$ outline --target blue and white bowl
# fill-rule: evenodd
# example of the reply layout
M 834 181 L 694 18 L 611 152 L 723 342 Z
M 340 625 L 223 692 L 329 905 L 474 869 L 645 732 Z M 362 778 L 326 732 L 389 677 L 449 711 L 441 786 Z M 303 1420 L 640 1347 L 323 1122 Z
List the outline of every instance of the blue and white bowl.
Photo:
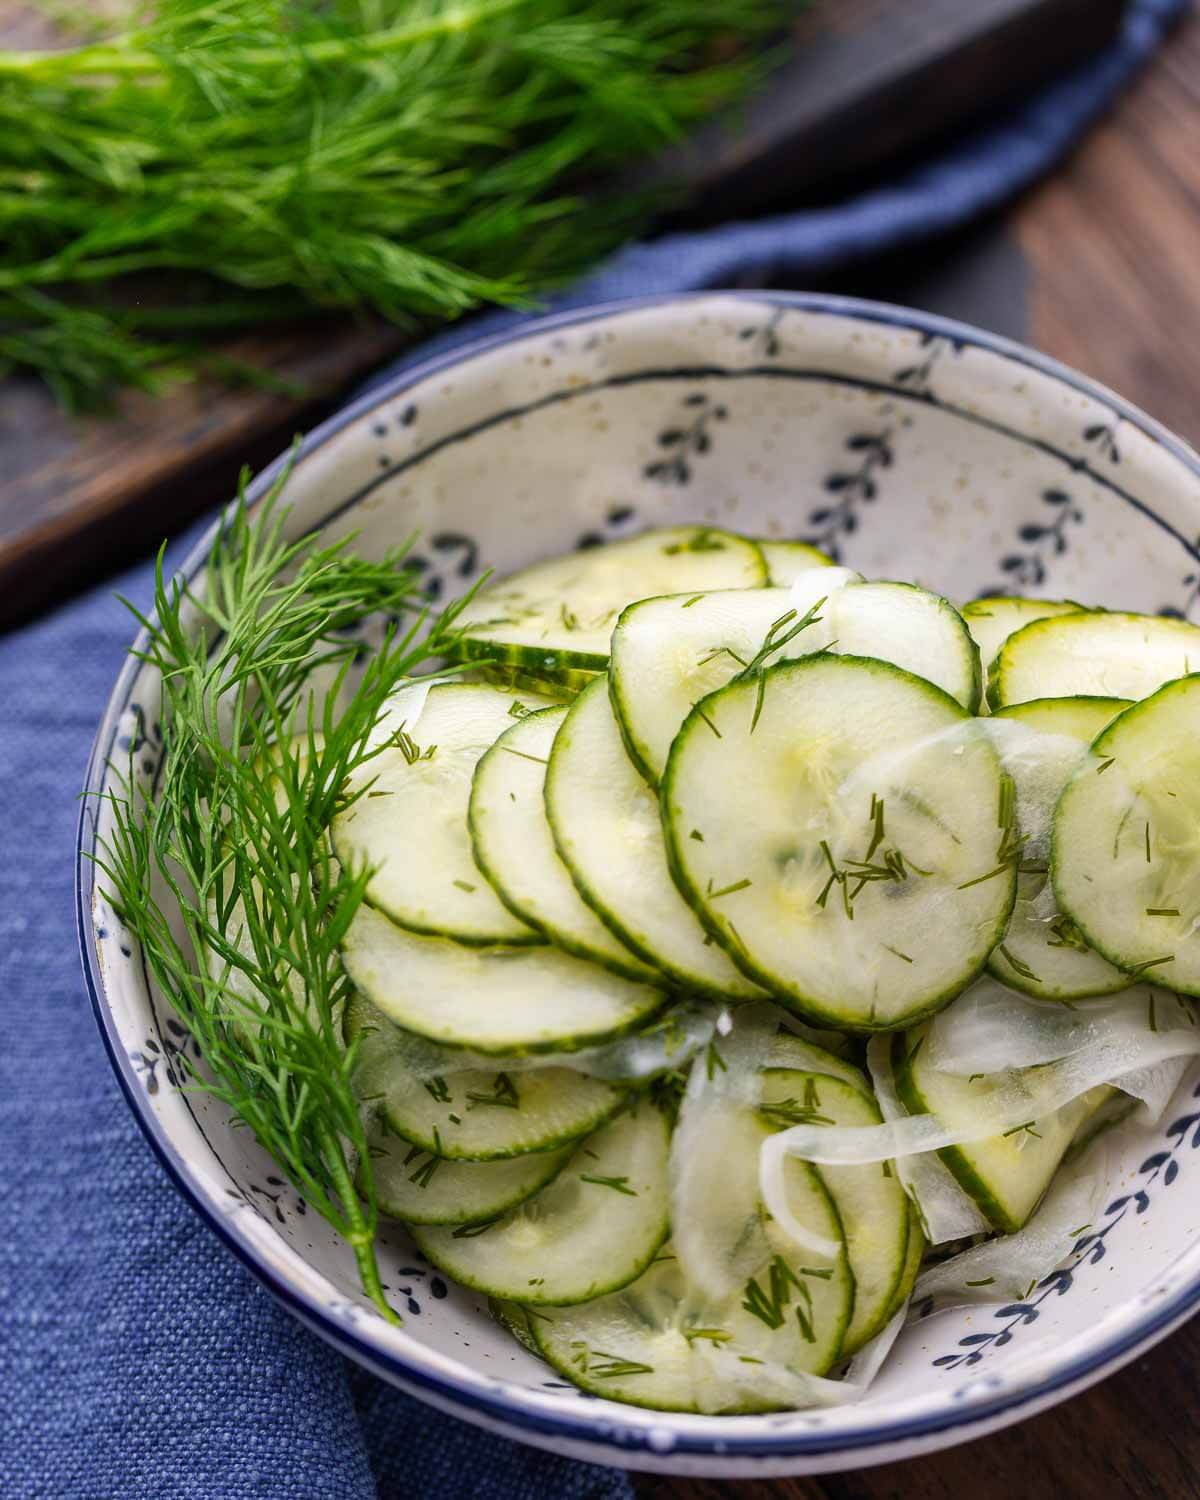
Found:
M 430 595 L 448 600 L 486 567 L 507 571 L 539 558 L 672 522 L 705 521 L 768 537 L 803 538 L 869 575 L 910 578 L 961 600 L 990 592 L 1042 594 L 1200 619 L 1200 456 L 1110 392 L 1028 350 L 964 326 L 895 308 L 826 297 L 749 293 L 654 299 L 544 320 L 413 369 L 365 397 L 309 436 L 287 487 L 292 529 L 357 530 L 360 550 L 376 553 L 416 532 Z M 668 1416 L 582 1396 L 507 1338 L 477 1296 L 431 1274 L 398 1230 L 386 1232 L 383 1271 L 405 1326 L 389 1327 L 360 1295 L 350 1254 L 218 1103 L 179 1088 L 178 1057 L 192 1044 L 154 989 L 100 893 L 91 861 L 105 804 L 86 797 L 79 834 L 78 907 L 85 963 L 98 1019 L 132 1109 L 179 1186 L 228 1244 L 300 1318 L 351 1357 L 438 1408 L 558 1452 L 634 1468 L 744 1477 L 832 1470 L 910 1456 L 987 1432 L 1052 1405 L 1126 1363 L 1189 1316 L 1200 1301 L 1200 1087 L 1194 1071 L 1160 1125 L 1128 1127 L 1105 1211 L 1074 1258 L 1017 1304 L 938 1314 L 909 1327 L 867 1400 L 840 1409 L 745 1417 Z M 104 789 L 110 754 L 134 744 L 142 774 L 152 779 L 159 750 L 154 678 L 132 659 L 117 681 L 88 770 L 88 791 Z M 188 575 L 202 567 L 208 539 L 185 564 Z M 252 488 L 261 497 L 278 465 Z

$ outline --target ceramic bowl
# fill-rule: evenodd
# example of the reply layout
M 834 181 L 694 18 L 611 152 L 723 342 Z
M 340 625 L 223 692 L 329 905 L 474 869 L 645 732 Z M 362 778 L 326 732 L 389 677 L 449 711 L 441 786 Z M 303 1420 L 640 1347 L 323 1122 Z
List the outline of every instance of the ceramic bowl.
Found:
M 825 296 L 708 294 L 610 306 L 534 323 L 411 369 L 360 400 L 309 436 L 286 488 L 294 526 L 359 532 L 358 548 L 375 553 L 416 531 L 429 595 L 447 600 L 489 566 L 504 572 L 539 558 L 681 521 L 705 521 L 768 537 L 803 538 L 870 576 L 910 578 L 962 601 L 989 591 L 1067 597 L 1200 619 L 1200 457 L 1138 411 L 1083 377 L 997 337 L 919 313 Z M 77 873 L 84 961 L 100 1025 L 131 1106 L 176 1182 L 217 1232 L 291 1310 L 345 1353 L 440 1409 L 529 1442 L 602 1463 L 677 1472 L 748 1477 L 843 1468 L 904 1457 L 984 1433 L 1051 1405 L 1122 1365 L 1189 1316 L 1200 1299 L 1200 1092 L 1194 1073 L 1158 1125 L 1128 1127 L 1105 1211 L 1072 1260 L 1018 1303 L 941 1314 L 909 1326 L 868 1400 L 840 1409 L 749 1417 L 661 1415 L 579 1395 L 494 1326 L 479 1298 L 432 1275 L 398 1230 L 386 1233 L 383 1275 L 406 1322 L 392 1329 L 361 1298 L 348 1252 L 220 1106 L 177 1086 L 188 1038 L 159 998 L 92 880 L 98 798 L 84 799 Z M 152 777 L 159 749 L 153 680 L 131 660 L 115 686 L 88 772 L 88 790 L 103 789 L 110 755 L 134 747 L 143 773 Z M 188 575 L 202 567 L 207 540 L 184 565 Z

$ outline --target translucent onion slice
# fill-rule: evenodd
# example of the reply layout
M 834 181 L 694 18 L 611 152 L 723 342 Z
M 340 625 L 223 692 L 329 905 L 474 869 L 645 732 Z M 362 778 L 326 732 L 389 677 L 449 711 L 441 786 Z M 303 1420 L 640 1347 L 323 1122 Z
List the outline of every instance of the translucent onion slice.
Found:
M 921 1217 L 927 1239 L 932 1246 L 991 1232 L 991 1226 L 939 1157 L 932 1154 L 922 1154 L 900 1159 L 893 1166 Z M 885 1034 L 871 1038 L 867 1050 L 867 1062 L 879 1106 L 886 1122 L 902 1119 L 906 1114 L 895 1088 L 890 1058 L 891 1038 Z
M 1044 1201 L 1021 1231 L 983 1243 L 928 1269 L 918 1277 L 910 1306 L 910 1317 L 926 1312 L 931 1301 L 935 1310 L 957 1306 L 1021 1298 L 1067 1259 L 1079 1239 L 1096 1221 L 1103 1206 L 1116 1165 L 1110 1139 L 1102 1136 L 1075 1161 L 1059 1171 Z
M 744 1169 L 763 1133 L 757 1110 L 761 1095 L 760 1069 L 767 1063 L 776 1026 L 772 1006 L 739 1006 L 728 1035 L 719 1040 L 718 1049 L 693 1065 L 672 1139 L 670 1159 L 671 1217 L 674 1248 L 689 1285 L 716 1301 L 732 1295 L 772 1255 L 761 1222 L 758 1181 Z M 786 1184 L 780 1176 L 785 1215 L 774 1214 L 784 1231 L 802 1247 L 833 1258 L 840 1248 L 798 1221 L 788 1206 Z
M 1200 1028 L 1172 1016 L 1157 1018 L 1136 1008 L 1127 1015 L 1114 1016 L 1098 1037 L 1072 1054 L 1038 1068 L 1002 1075 L 986 1106 L 957 1128 L 948 1126 L 933 1114 L 914 1115 L 868 1127 L 828 1127 L 797 1125 L 767 1139 L 759 1156 L 763 1198 L 772 1214 L 782 1199 L 782 1162 L 788 1153 L 816 1163 L 860 1164 L 894 1160 L 996 1135 L 1030 1120 L 1047 1117 L 1093 1087 L 1106 1083 L 1123 1090 L 1125 1076 L 1177 1058 L 1200 1056 Z
M 906 1321 L 907 1307 L 898 1311 L 879 1333 L 858 1351 L 840 1379 L 800 1373 L 770 1360 L 747 1365 L 737 1354 L 716 1344 L 692 1345 L 692 1376 L 698 1404 L 704 1412 L 728 1411 L 740 1395 L 756 1400 L 766 1400 L 797 1409 L 845 1405 L 860 1401 L 868 1392 Z

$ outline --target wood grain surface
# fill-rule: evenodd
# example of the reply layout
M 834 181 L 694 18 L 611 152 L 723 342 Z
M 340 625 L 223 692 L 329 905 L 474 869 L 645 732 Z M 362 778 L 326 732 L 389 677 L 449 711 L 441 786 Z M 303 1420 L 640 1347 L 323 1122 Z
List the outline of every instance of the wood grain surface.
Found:
M 0 382 L 0 626 L 15 621 L 148 547 L 231 494 L 241 464 L 261 465 L 301 430 L 336 408 L 367 372 L 404 346 L 397 330 L 344 317 L 306 328 L 261 330 L 222 348 L 223 352 L 281 376 L 300 389 L 293 395 L 224 387 L 213 379 L 182 385 L 157 400 L 127 393 L 111 419 L 69 419 L 34 380 Z M 722 218 L 764 207 L 785 191 L 792 202 L 828 191 L 856 174 L 878 173 L 899 156 L 957 128 L 1013 91 L 1027 88 L 1104 43 L 1117 25 L 1125 0 L 828 0 L 806 7 L 798 0 L 797 48 L 747 109 L 698 131 L 693 141 L 639 173 L 640 185 L 690 186 L 701 218 Z M 15 0 L 0 0 L 0 37 L 21 48 L 48 45 L 54 35 L 44 18 Z M 128 8 L 128 0 L 93 0 L 95 8 Z

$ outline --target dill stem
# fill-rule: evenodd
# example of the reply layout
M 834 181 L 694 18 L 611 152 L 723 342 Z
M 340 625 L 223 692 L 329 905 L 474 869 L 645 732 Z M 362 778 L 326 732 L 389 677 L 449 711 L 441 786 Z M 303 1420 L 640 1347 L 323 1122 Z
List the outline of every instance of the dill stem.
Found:
M 248 67 L 265 67 L 294 60 L 298 52 L 309 62 L 329 63 L 344 59 L 383 55 L 439 37 L 464 33 L 484 22 L 524 6 L 528 0 L 485 0 L 481 3 L 460 5 L 435 16 L 359 37 L 328 37 L 288 46 L 247 48 L 239 55 Z M 46 51 L 0 51 L 0 75 L 31 76 L 49 80 L 62 73 L 75 78 L 90 75 L 101 80 L 117 75 L 142 76 L 163 72 L 162 58 L 143 44 L 153 35 L 149 30 L 137 30 L 107 42 L 87 44 L 73 49 Z
M 343 1208 L 345 1219 L 344 1236 L 352 1248 L 363 1289 L 382 1315 L 393 1325 L 398 1326 L 403 1322 L 387 1301 L 379 1272 L 374 1221 L 376 1216 L 374 1202 L 366 1209 L 354 1188 L 341 1140 L 327 1124 L 318 1121 L 315 1128 L 334 1186 Z

